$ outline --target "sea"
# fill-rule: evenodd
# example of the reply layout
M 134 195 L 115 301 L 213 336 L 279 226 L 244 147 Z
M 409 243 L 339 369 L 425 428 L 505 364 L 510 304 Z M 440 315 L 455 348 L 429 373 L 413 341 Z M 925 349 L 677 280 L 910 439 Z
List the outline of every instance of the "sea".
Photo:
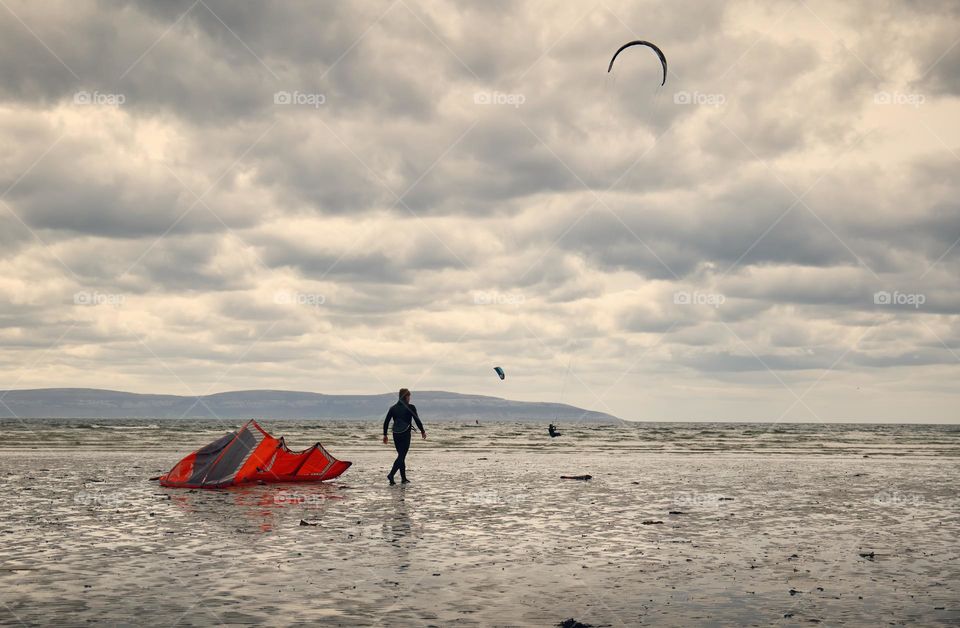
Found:
M 440 421 L 427 424 L 431 448 L 463 450 L 611 451 L 683 454 L 760 454 L 771 455 L 960 457 L 960 425 L 938 424 L 858 424 L 682 422 L 664 423 L 623 422 L 615 424 L 559 423 L 560 437 L 549 438 L 546 424 L 519 422 L 462 422 Z M 242 426 L 245 421 L 136 419 L 0 419 L 0 449 L 45 449 L 188 452 Z M 318 441 L 332 451 L 339 446 L 355 449 L 378 449 L 383 426 L 381 421 L 259 420 L 260 425 L 275 436 L 283 436 L 290 448 L 307 447 Z

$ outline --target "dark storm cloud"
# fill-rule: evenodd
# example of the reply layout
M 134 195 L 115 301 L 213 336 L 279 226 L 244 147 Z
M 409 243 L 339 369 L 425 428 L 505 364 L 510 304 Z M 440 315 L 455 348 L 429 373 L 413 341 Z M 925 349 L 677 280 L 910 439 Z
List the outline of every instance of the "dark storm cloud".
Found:
M 782 187 L 758 182 L 734 193 L 701 201 L 710 210 L 693 213 L 683 207 L 658 207 L 641 203 L 611 202 L 620 219 L 607 210 L 595 210 L 589 219 L 582 221 L 564 237 L 564 245 L 577 249 L 611 267 L 627 268 L 657 279 L 679 278 L 688 275 L 704 263 L 715 263 L 722 272 L 736 263 L 743 266 L 758 264 L 785 263 L 809 266 L 836 266 L 856 263 L 844 246 L 803 209 L 789 209 L 794 200 Z
M 0 19 L 0 52 L 3 56 L 0 95 L 7 99 L 40 103 L 71 102 L 78 90 L 123 95 L 125 107 L 146 113 L 172 114 L 201 124 L 229 125 L 238 117 L 260 116 L 276 110 L 273 94 L 286 89 L 323 93 L 331 107 L 423 117 L 433 108 L 432 82 L 399 72 L 393 62 L 424 68 L 436 52 L 433 46 L 411 45 L 409 36 L 433 37 L 403 4 L 360 5 L 273 2 L 249 6 L 211 0 L 205 2 L 113 3 L 61 3 L 54 5 L 11 3 L 11 11 L 21 19 Z M 363 41 L 369 29 L 374 31 L 370 42 Z M 352 55 L 343 54 L 355 44 Z
M 923 42 L 923 51 L 918 61 L 922 74 L 912 83 L 921 89 L 929 89 L 934 95 L 953 96 L 960 96 L 960 46 L 957 42 L 957 29 L 960 25 L 960 16 L 955 13 L 952 19 L 941 26 L 930 40 Z

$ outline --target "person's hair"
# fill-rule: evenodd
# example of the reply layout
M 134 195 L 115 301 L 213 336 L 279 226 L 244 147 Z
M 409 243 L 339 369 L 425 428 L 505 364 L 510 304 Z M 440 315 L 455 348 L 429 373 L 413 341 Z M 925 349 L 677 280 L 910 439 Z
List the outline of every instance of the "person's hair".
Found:
M 409 389 L 405 388 L 401 388 L 399 391 L 399 399 L 402 400 L 411 395 Z

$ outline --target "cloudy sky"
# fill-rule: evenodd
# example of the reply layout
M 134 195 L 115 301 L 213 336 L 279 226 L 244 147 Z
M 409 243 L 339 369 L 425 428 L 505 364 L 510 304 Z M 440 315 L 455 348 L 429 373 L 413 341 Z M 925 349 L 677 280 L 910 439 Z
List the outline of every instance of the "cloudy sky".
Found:
M 371 394 L 405 387 L 489 394 L 524 400 L 559 400 L 637 420 L 958 421 L 960 404 L 960 5 L 954 1 L 602 2 L 229 2 L 225 0 L 122 2 L 0 0 L 0 389 L 79 386 L 193 395 L 254 387 Z M 659 43 L 670 63 L 666 86 L 654 53 L 640 46 L 626 50 L 608 75 L 608 58 L 621 43 L 640 38 Z M 493 375 L 494 364 L 508 371 L 504 383 Z

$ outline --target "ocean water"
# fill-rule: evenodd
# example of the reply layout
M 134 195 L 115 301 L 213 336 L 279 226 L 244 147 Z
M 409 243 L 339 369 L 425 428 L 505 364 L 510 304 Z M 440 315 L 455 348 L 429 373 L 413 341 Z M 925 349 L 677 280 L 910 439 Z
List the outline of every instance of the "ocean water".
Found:
M 891 456 L 960 457 L 960 425 L 736 423 L 679 423 L 559 424 L 563 436 L 550 439 L 543 424 L 504 422 L 476 424 L 438 421 L 427 423 L 430 449 L 581 451 L 653 452 L 682 454 L 719 453 L 845 456 Z M 0 428 L 4 436 L 0 449 L 45 448 L 82 450 L 153 451 L 181 451 L 185 454 L 242 425 L 243 421 L 179 420 L 0 419 Z M 379 449 L 382 424 L 378 421 L 264 420 L 259 423 L 275 436 L 284 436 L 290 448 L 304 448 L 319 440 L 336 456 L 336 448 Z

